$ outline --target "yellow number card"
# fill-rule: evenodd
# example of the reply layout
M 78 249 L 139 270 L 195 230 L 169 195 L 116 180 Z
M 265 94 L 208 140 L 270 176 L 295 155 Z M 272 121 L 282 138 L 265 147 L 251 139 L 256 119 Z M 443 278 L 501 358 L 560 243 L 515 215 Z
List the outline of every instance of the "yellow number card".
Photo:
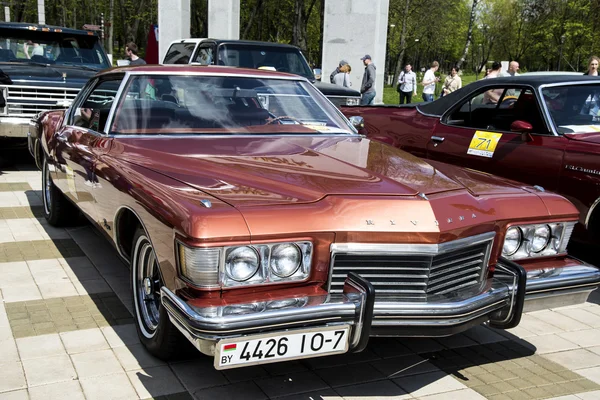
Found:
M 492 158 L 495 150 L 499 141 L 503 134 L 494 132 L 480 131 L 476 131 L 471 141 L 468 149 L 467 154 L 485 157 Z

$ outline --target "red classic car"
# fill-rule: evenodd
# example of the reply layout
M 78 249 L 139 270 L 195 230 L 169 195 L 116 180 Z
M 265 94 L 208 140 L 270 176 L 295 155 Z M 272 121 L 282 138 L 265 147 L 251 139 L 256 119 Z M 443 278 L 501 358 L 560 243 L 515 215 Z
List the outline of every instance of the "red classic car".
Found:
M 574 203 L 580 212 L 580 222 L 576 231 L 579 238 L 597 241 L 600 237 L 600 177 L 600 80 L 596 77 L 565 75 L 528 75 L 515 77 L 480 80 L 432 103 L 402 106 L 343 107 L 346 116 L 362 116 L 365 123 L 365 134 L 371 139 L 383 141 L 421 157 L 471 168 L 534 185 L 562 194 Z M 488 94 L 492 91 L 500 96 L 496 102 Z
M 524 307 L 535 308 L 582 302 L 600 284 L 600 270 L 568 256 L 565 250 L 578 215 L 574 206 L 561 196 L 437 162 L 428 163 L 386 144 L 365 139 L 319 91 L 302 77 L 273 72 L 222 67 L 143 67 L 116 68 L 99 74 L 87 84 L 68 110 L 44 113 L 35 123 L 31 133 L 42 170 L 44 214 L 52 226 L 67 223 L 80 210 L 103 232 L 130 265 L 136 324 L 140 340 L 153 355 L 168 359 L 183 336 L 202 352 L 214 357 L 214 367 L 221 369 L 362 350 L 373 335 L 412 336 L 448 335 L 487 321 L 499 329 L 517 325 Z

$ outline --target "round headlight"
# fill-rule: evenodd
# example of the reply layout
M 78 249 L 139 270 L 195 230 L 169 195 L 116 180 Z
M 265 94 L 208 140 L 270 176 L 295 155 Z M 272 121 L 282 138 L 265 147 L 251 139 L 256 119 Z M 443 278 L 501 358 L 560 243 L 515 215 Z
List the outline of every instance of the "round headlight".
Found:
M 298 246 L 292 243 L 288 243 L 284 244 L 274 245 L 271 251 L 270 268 L 274 274 L 281 278 L 289 277 L 295 273 L 300 265 L 302 258 L 302 253 Z
M 551 235 L 551 231 L 549 225 L 541 225 L 535 227 L 532 238 L 530 244 L 530 250 L 535 253 L 538 253 L 545 249 L 550 239 Z
M 521 243 L 521 238 L 522 236 L 520 228 L 516 227 L 512 227 L 507 230 L 503 246 L 503 250 L 502 253 L 507 256 L 513 255 L 518 250 Z
M 241 282 L 248 280 L 256 273 L 259 267 L 259 257 L 257 252 L 251 247 L 244 246 L 236 248 L 228 254 L 225 264 L 225 270 L 228 277 L 236 281 Z

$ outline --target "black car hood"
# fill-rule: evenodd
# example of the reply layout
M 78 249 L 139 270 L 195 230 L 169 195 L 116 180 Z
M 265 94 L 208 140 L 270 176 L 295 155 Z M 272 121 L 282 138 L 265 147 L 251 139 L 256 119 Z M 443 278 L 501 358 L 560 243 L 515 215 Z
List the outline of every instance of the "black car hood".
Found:
M 327 96 L 339 96 L 356 97 L 360 97 L 360 93 L 356 90 L 338 85 L 317 81 L 313 82 L 313 83 L 317 89 Z
M 52 65 L 45 66 L 43 65 L 35 65 L 18 62 L 0 62 L 0 69 L 11 78 L 14 85 L 27 84 L 45 85 L 44 83 L 69 87 L 82 87 L 97 71 L 82 69 L 76 66 Z

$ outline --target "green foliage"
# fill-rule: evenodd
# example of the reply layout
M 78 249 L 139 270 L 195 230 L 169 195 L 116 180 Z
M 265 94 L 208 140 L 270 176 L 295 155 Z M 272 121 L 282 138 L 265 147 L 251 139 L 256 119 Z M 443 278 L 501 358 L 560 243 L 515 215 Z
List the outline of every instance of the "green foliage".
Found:
M 585 70 L 588 58 L 599 52 L 600 34 L 600 0 L 480 0 L 476 9 L 472 38 L 462 70 L 469 73 L 477 71 L 493 60 L 518 60 L 523 70 Z M 393 74 L 399 65 L 410 62 L 415 70 L 426 69 L 432 60 L 440 61 L 441 71 L 445 73 L 461 58 L 464 51 L 473 0 L 390 0 L 388 20 L 387 56 L 384 68 L 387 74 Z M 321 65 L 323 15 L 326 1 L 329 8 L 346 3 L 333 0 L 240 0 L 240 36 L 244 39 L 300 44 L 308 61 L 317 66 Z M 158 0 L 46 0 L 46 23 L 54 25 L 80 28 L 85 24 L 100 24 L 102 12 L 106 23 L 110 23 L 110 5 L 113 1 L 113 41 L 119 44 L 114 51 L 117 57 L 122 57 L 125 42 L 132 40 L 144 50 L 149 25 L 157 22 Z M 208 0 L 191 0 L 191 33 L 193 37 L 206 37 L 208 33 Z M 3 2 L 10 7 L 12 21 L 37 22 L 37 0 L 7 0 Z

